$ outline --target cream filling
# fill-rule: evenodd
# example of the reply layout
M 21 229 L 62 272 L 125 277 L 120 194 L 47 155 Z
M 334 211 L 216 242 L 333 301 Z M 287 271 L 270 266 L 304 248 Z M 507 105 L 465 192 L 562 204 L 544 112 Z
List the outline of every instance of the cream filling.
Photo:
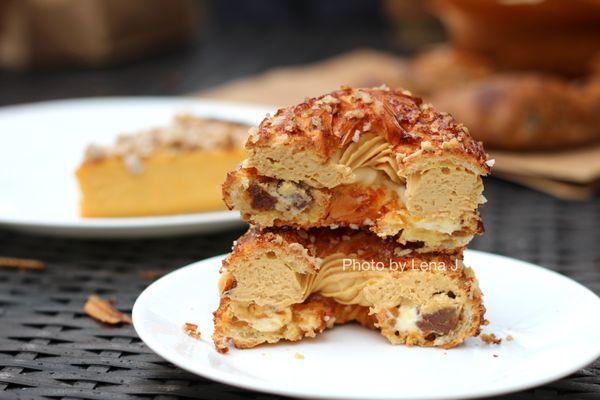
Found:
M 396 193 L 400 201 L 403 205 L 406 204 L 406 184 L 403 182 L 392 182 L 384 172 L 370 167 L 359 167 L 353 171 L 354 175 L 354 182 L 369 187 L 381 187 L 386 189 L 391 192 Z
M 413 306 L 402 305 L 398 307 L 398 316 L 394 318 L 392 314 L 391 318 L 395 319 L 394 324 L 394 330 L 404 332 L 414 332 L 419 331 L 417 324 L 421 317 L 418 311 L 417 307 Z
M 254 308 L 249 315 L 270 315 L 277 310 L 286 308 L 292 304 L 304 302 L 310 295 L 317 294 L 334 299 L 339 303 L 348 305 L 357 304 L 363 306 L 372 306 L 373 302 L 365 296 L 365 290 L 369 285 L 376 284 L 387 277 L 388 271 L 382 268 L 369 268 L 370 264 L 366 264 L 337 252 L 323 259 L 316 259 L 318 267 L 316 273 L 304 273 L 296 272 L 290 265 L 276 277 L 272 279 L 271 285 L 275 285 L 279 290 L 282 286 L 281 282 L 286 282 L 287 288 L 285 292 L 277 291 L 277 295 L 264 298 L 259 294 L 267 290 L 263 282 L 257 281 L 257 277 L 246 278 L 234 277 L 238 282 L 238 286 L 225 293 L 234 303 L 239 305 L 252 304 Z
M 275 209 L 280 212 L 289 213 L 294 216 L 300 214 L 312 202 L 313 198 L 309 195 L 309 191 L 295 183 L 287 181 L 281 181 L 275 190 L 268 190 L 269 194 L 275 197 L 277 201 L 275 204 Z
M 378 270 L 373 268 L 366 269 L 360 268 L 360 264 L 356 264 L 354 260 L 347 257 L 340 253 L 329 256 L 322 260 L 319 270 L 316 274 L 311 274 L 303 279 L 300 284 L 303 286 L 303 301 L 312 294 L 319 294 L 332 299 L 341 304 L 351 305 L 372 306 L 372 302 L 365 295 L 364 289 L 368 286 L 376 283 L 388 274 L 382 270 Z
M 273 307 L 259 306 L 254 304 L 246 305 L 236 302 L 231 302 L 232 311 L 238 319 L 247 323 L 253 328 L 262 332 L 271 332 L 279 330 L 292 320 L 292 316 L 291 307 L 278 309 Z
M 357 142 L 350 143 L 340 154 L 338 163 L 350 168 L 355 172 L 360 168 L 368 167 L 373 170 L 383 172 L 393 183 L 398 184 L 403 183 L 404 180 L 400 177 L 398 163 L 394 155 L 391 145 L 382 137 L 372 133 L 361 135 Z

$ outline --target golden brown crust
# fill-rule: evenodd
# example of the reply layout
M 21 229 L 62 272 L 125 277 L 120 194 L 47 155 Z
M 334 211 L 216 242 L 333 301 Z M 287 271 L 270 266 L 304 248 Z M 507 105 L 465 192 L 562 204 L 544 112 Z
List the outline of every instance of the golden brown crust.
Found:
M 246 322 L 238 319 L 232 311 L 230 299 L 223 298 L 218 308 L 214 313 L 214 319 L 215 330 L 212 337 L 216 350 L 222 353 L 228 352 L 231 345 L 239 349 L 245 349 L 252 348 L 265 343 L 276 343 L 280 341 L 298 341 L 308 337 L 313 337 L 327 329 L 337 325 L 356 322 L 366 328 L 375 330 L 379 329 L 384 337 L 394 344 L 401 344 L 409 346 L 438 347 L 449 349 L 460 345 L 466 337 L 473 337 L 479 335 L 485 311 L 480 297 L 475 300 L 474 314 L 471 321 L 464 321 L 469 325 L 463 337 L 458 337 L 442 344 L 436 344 L 437 335 L 431 333 L 424 336 L 420 334 L 411 334 L 398 337 L 384 314 L 374 315 L 370 313 L 368 307 L 356 305 L 344 305 L 325 297 L 314 295 L 301 304 L 297 304 L 292 307 L 292 316 L 291 321 L 279 330 L 272 332 L 261 332 L 254 329 Z
M 349 322 L 355 317 L 368 324 L 371 320 L 364 318 L 364 312 L 358 311 L 359 305 L 350 310 L 336 306 L 335 301 L 318 296 L 313 296 L 303 303 L 293 305 L 290 310 L 291 316 L 290 321 L 278 330 L 267 332 L 262 332 L 255 329 L 248 323 L 238 318 L 233 311 L 231 301 L 227 298 L 222 298 L 219 307 L 213 314 L 213 319 L 215 328 L 212 338 L 217 350 L 222 353 L 228 352 L 230 344 L 239 349 L 252 348 L 264 343 L 275 343 L 282 340 L 291 341 L 299 341 L 306 337 L 312 337 L 328 328 L 333 327 L 337 315 Z
M 474 164 L 484 174 L 489 172 L 489 168 L 485 163 L 487 158 L 480 143 L 472 139 L 464 126 L 458 123 L 448 114 L 438 112 L 430 105 L 406 91 L 392 90 L 386 87 L 353 89 L 347 87 L 322 96 L 308 99 L 303 103 L 278 110 L 275 115 L 265 119 L 256 130 L 251 131 L 245 147 L 252 152 L 281 142 L 300 150 L 309 150 L 325 160 L 337 149 L 341 149 L 354 141 L 358 141 L 361 135 L 373 132 L 383 137 L 392 147 L 394 153 L 401 161 L 422 150 L 422 144 L 434 151 L 438 151 L 460 157 Z
M 368 231 L 345 228 L 332 229 L 324 228 L 316 228 L 308 230 L 299 230 L 288 228 L 274 228 L 262 229 L 250 228 L 247 233 L 237 240 L 230 256 L 223 261 L 223 265 L 226 269 L 229 262 L 246 253 L 266 252 L 274 246 L 279 246 L 289 249 L 289 245 L 298 244 L 306 251 L 308 256 L 323 259 L 336 253 L 353 254 L 358 259 L 370 261 L 387 263 L 391 261 L 399 262 L 415 260 L 406 264 L 411 268 L 419 268 L 420 263 L 434 261 L 446 265 L 455 265 L 456 259 L 462 259 L 462 248 L 455 249 L 454 253 L 433 253 L 421 254 L 413 252 L 410 246 L 403 246 L 395 241 L 394 238 L 383 239 Z M 461 269 L 456 270 L 448 269 L 447 274 L 463 274 Z

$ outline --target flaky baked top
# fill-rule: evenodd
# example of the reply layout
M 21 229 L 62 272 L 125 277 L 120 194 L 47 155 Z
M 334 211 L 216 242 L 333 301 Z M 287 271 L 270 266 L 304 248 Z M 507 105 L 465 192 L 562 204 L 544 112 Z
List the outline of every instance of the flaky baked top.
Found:
M 245 147 L 250 150 L 280 144 L 285 142 L 300 149 L 309 150 L 326 159 L 336 150 L 345 148 L 352 143 L 358 143 L 362 135 L 373 134 L 381 136 L 392 148 L 397 160 L 404 160 L 425 152 L 438 152 L 451 153 L 465 159 L 478 166 L 482 173 L 489 173 L 489 167 L 486 163 L 487 157 L 480 142 L 473 140 L 466 127 L 459 123 L 449 114 L 436 111 L 431 105 L 412 95 L 407 91 L 393 90 L 383 86 L 376 88 L 362 88 L 356 89 L 347 87 L 319 97 L 308 99 L 303 103 L 278 110 L 275 115 L 266 117 L 258 128 L 252 129 Z

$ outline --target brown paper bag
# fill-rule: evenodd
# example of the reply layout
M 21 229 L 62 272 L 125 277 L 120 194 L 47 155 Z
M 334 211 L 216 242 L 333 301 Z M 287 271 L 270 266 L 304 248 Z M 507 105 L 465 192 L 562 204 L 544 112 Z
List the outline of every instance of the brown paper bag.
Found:
M 592 145 L 582 148 L 555 152 L 533 153 L 522 153 L 491 151 L 491 156 L 497 161 L 493 171 L 495 175 L 553 195 L 560 198 L 574 200 L 585 200 L 591 198 L 597 191 L 600 180 L 600 145 Z
M 294 104 L 302 101 L 307 97 L 316 96 L 339 88 L 343 85 L 362 87 L 378 85 L 385 83 L 392 86 L 400 81 L 405 63 L 397 57 L 386 53 L 370 50 L 357 50 L 320 62 L 299 66 L 275 68 L 264 73 L 251 77 L 240 79 L 200 93 L 201 97 L 281 106 Z

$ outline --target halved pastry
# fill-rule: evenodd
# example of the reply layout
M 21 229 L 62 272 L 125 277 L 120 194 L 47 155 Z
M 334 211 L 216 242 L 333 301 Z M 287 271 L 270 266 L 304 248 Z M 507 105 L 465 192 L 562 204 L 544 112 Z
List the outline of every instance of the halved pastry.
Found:
M 223 187 L 223 196 L 228 207 L 240 211 L 244 219 L 261 227 L 290 226 L 300 229 L 345 226 L 357 229 L 367 227 L 382 237 L 395 236 L 401 244 L 408 244 L 422 252 L 449 251 L 466 245 L 482 228 L 477 208 L 484 201 L 481 177 L 489 172 L 489 165 L 480 143 L 473 140 L 466 129 L 449 115 L 440 113 L 409 93 L 382 88 L 370 89 L 354 89 L 346 88 L 327 95 L 310 99 L 301 104 L 279 110 L 274 116 L 266 118 L 257 129 L 251 129 L 246 146 L 249 155 L 240 168 L 230 173 Z
M 450 254 L 421 254 L 402 247 L 393 238 L 382 239 L 370 232 L 342 228 L 334 230 L 328 229 L 296 230 L 277 228 L 260 231 L 252 228 L 238 240 L 231 254 L 223 263 L 220 283 L 221 301 L 214 317 L 215 328 L 213 339 L 217 349 L 225 353 L 231 343 L 237 348 L 249 348 L 265 343 L 273 343 L 283 340 L 296 341 L 306 337 L 312 337 L 335 324 L 357 321 L 366 327 L 378 329 L 391 343 L 449 348 L 459 345 L 468 337 L 477 335 L 484 320 L 484 309 L 478 284 L 473 272 L 462 264 L 462 253 Z
M 81 193 L 80 214 L 84 217 L 120 217 L 173 214 L 215 210 L 223 208 L 220 187 L 227 172 L 236 166 L 245 156 L 243 144 L 247 136 L 248 127 L 242 124 L 219 120 L 200 118 L 189 115 L 178 115 L 169 126 L 128 135 L 120 136 L 112 146 L 89 146 L 86 152 L 85 159 L 76 172 Z

